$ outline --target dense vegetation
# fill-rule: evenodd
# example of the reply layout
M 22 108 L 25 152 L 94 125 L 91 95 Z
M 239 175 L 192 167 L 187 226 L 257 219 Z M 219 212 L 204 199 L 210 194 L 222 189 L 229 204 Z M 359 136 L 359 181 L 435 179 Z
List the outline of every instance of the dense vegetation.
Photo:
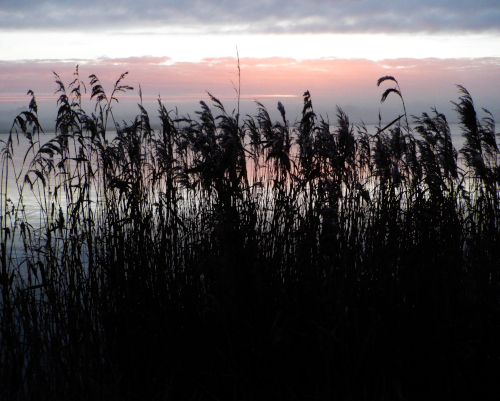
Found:
M 480 121 L 470 94 L 461 86 L 456 107 L 465 141 L 461 151 L 455 151 L 446 117 L 435 110 L 409 121 L 406 111 L 392 123 L 370 134 L 365 126 L 354 127 L 339 107 L 334 125 L 315 114 L 309 92 L 305 93 L 301 121 L 289 125 L 282 103 L 277 104 L 283 121 L 272 122 L 264 105 L 257 103 L 256 117 L 228 113 L 221 102 L 211 96 L 212 110 L 203 100 L 195 118 L 179 117 L 158 101 L 161 129 L 152 130 L 147 111 L 139 103 L 139 114 L 131 123 L 116 124 L 112 113 L 118 93 L 130 90 L 121 76 L 109 97 L 96 76 L 89 77 L 95 108 L 89 115 L 80 106 L 84 86 L 76 69 L 75 79 L 67 88 L 56 74 L 59 96 L 55 138 L 44 144 L 34 93 L 29 108 L 15 119 L 11 133 L 2 146 L 0 353 L 0 398 L 16 400 L 95 400 L 274 399 L 376 400 L 471 399 L 497 386 L 500 351 L 499 288 L 500 233 L 499 195 L 500 169 L 494 123 L 490 114 Z M 22 173 L 13 170 L 16 135 L 24 135 L 31 143 Z M 22 199 L 35 196 L 41 208 L 36 225 L 26 214 Z M 377 84 L 396 84 L 382 95 L 403 97 L 394 77 L 382 77 Z M 17 193 L 7 193 L 8 175 L 16 174 Z M 107 126 L 117 129 L 112 139 Z

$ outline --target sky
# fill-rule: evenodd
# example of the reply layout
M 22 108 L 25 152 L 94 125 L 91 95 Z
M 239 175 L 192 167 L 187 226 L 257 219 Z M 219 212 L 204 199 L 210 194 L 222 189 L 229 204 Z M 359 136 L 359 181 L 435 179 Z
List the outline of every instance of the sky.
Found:
M 124 82 L 135 89 L 119 96 L 120 102 L 114 109 L 125 120 L 132 120 L 137 112 L 139 84 L 143 95 L 143 104 L 153 118 L 157 115 L 157 103 L 159 96 L 169 109 L 177 108 L 181 114 L 195 114 L 201 100 L 209 101 L 208 92 L 221 100 L 229 111 L 236 107 L 236 88 L 240 88 L 242 113 L 256 115 L 256 99 L 277 115 L 276 107 L 278 100 L 284 105 L 291 123 L 299 118 L 304 91 L 309 90 L 316 112 L 335 122 L 336 105 L 346 111 L 353 123 L 377 123 L 379 112 L 384 121 L 390 121 L 402 111 L 400 100 L 391 97 L 381 105 L 380 96 L 390 83 L 376 84 L 378 78 L 389 75 L 398 80 L 409 114 L 418 115 L 435 107 L 453 122 L 456 118 L 451 101 L 458 101 L 457 84 L 464 85 L 471 94 L 479 112 L 483 106 L 500 120 L 500 2 L 496 0 L 378 0 L 269 0 L 263 1 L 233 0 L 141 0 L 47 0 L 0 0 L 0 130 L 10 126 L 14 117 L 29 104 L 28 90 L 33 90 L 39 103 L 42 122 L 53 126 L 56 107 L 54 70 L 67 85 L 71 82 L 77 65 L 81 80 L 90 88 L 88 76 L 96 73 L 108 94 L 122 73 L 128 72 Z M 238 55 L 241 86 L 238 80 Z M 92 104 L 87 102 L 88 111 L 92 111 Z

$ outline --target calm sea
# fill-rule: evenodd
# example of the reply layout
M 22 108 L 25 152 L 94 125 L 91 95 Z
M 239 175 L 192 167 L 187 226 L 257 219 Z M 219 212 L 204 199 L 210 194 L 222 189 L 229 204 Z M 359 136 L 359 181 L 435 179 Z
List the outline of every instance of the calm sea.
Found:
M 29 163 L 32 157 L 28 156 L 25 161 L 25 156 L 30 147 L 28 140 L 20 134 L 19 138 L 14 138 L 14 151 L 12 163 L 9 163 L 8 178 L 7 194 L 5 193 L 6 189 L 5 184 L 5 168 L 2 176 L 4 181 L 1 187 L 2 205 L 2 210 L 6 198 L 11 200 L 15 203 L 17 199 L 16 181 L 15 177 L 19 177 L 21 183 L 29 168 Z M 23 194 L 23 201 L 26 213 L 30 216 L 35 216 L 39 213 L 40 207 L 39 201 L 35 195 L 27 188 Z M 464 140 L 461 135 L 461 131 L 458 124 L 450 124 L 454 146 L 458 150 L 462 147 Z M 51 140 L 56 135 L 53 133 L 40 134 L 40 141 L 42 144 Z M 373 134 L 377 131 L 375 125 L 367 125 L 368 132 Z M 8 134 L 0 134 L 0 141 L 6 142 Z M 0 149 L 4 148 L 5 144 L 0 142 Z M 113 133 L 108 133 L 109 137 L 113 138 Z
M 6 175 L 5 162 L 4 158 L 0 159 L 2 160 L 0 193 L 0 219 L 3 225 L 6 217 L 8 221 L 13 214 L 12 212 L 6 214 L 6 210 L 12 211 L 19 207 L 19 193 L 16 186 L 23 183 L 24 177 L 30 168 L 29 165 L 34 155 L 30 149 L 29 141 L 23 135 L 18 138 L 14 138 L 14 150 L 12 162 L 8 163 L 8 176 Z M 23 211 L 27 221 L 34 229 L 39 228 L 43 225 L 40 220 L 41 214 L 40 212 L 41 208 L 49 208 L 51 205 L 43 205 L 44 196 L 37 195 L 37 185 L 35 185 L 35 190 L 31 191 L 28 184 L 25 188 L 22 194 Z M 450 125 L 453 143 L 458 151 L 462 146 L 464 141 L 458 124 Z M 17 238 L 13 238 L 13 249 L 18 256 L 12 259 L 18 259 L 20 263 L 23 259 L 22 243 Z M 47 133 L 40 135 L 40 143 L 43 144 L 54 138 L 55 133 Z M 8 134 L 0 134 L 0 151 L 5 148 L 5 142 L 8 138 Z M 373 135 L 377 130 L 375 125 L 367 125 L 368 132 Z M 115 133 L 108 133 L 109 138 L 113 138 Z M 11 219 L 11 223 L 7 222 L 7 227 L 12 223 L 13 219 Z M 25 160 L 26 153 L 30 151 L 28 155 Z M 65 214 L 67 210 L 61 210 Z M 65 208 L 63 203 L 61 208 Z

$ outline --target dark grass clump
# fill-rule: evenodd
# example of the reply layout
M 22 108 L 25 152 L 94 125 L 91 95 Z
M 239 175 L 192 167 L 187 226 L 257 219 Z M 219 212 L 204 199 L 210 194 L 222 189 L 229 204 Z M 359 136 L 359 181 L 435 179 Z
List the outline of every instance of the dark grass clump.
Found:
M 304 93 L 304 106 L 299 123 L 289 124 L 283 104 L 277 103 L 282 121 L 272 122 L 264 105 L 257 103 L 256 117 L 228 113 L 221 102 L 210 94 L 213 109 L 202 101 L 194 119 L 177 115 L 158 101 L 161 128 L 153 131 L 147 111 L 139 103 L 139 113 L 130 123 L 116 124 L 112 107 L 118 93 L 132 90 L 119 79 L 109 98 L 95 75 L 90 76 L 91 97 L 97 102 L 90 116 L 81 107 L 83 84 L 76 69 L 74 81 L 66 88 L 57 74 L 58 111 L 54 138 L 44 144 L 33 91 L 29 110 L 18 115 L 2 148 L 1 210 L 0 393 L 5 400 L 268 399 L 380 400 L 471 399 L 495 390 L 500 355 L 499 284 L 500 240 L 498 186 L 500 178 L 494 118 L 477 119 L 471 96 L 462 86 L 456 107 L 466 141 L 459 153 L 454 149 L 446 117 L 435 110 L 412 119 L 417 128 L 411 129 L 405 112 L 392 123 L 370 134 L 364 126 L 354 127 L 339 107 L 334 125 L 315 114 L 309 92 Z M 16 136 L 25 136 L 30 145 L 20 172 L 13 162 Z M 27 214 L 26 197 L 35 198 L 40 208 L 35 220 Z M 398 86 L 383 93 L 382 101 L 391 93 L 403 96 L 394 77 L 382 77 Z M 117 129 L 111 138 L 108 124 Z

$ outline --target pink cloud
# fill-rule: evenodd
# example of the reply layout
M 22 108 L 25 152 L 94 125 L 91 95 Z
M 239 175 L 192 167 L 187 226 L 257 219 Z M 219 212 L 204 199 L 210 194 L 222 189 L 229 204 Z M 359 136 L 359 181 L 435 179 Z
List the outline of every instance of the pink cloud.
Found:
M 469 90 L 478 106 L 489 108 L 496 116 L 500 116 L 500 105 L 497 99 L 500 92 L 500 82 L 497 78 L 500 71 L 500 58 L 471 59 L 399 59 L 376 61 L 361 59 L 350 60 L 338 59 L 299 60 L 275 57 L 262 59 L 244 58 L 240 59 L 241 75 L 241 94 L 244 101 L 259 100 L 275 109 L 275 103 L 281 99 L 287 108 L 287 103 L 299 107 L 303 93 L 309 89 L 314 105 L 323 113 L 335 114 L 335 104 L 365 115 L 352 115 L 353 119 L 374 120 L 379 108 L 389 114 L 400 107 L 399 99 L 390 97 L 385 104 L 380 105 L 380 96 L 390 83 L 384 82 L 379 89 L 376 85 L 377 78 L 390 74 L 398 79 L 410 114 L 418 114 L 435 106 L 447 112 L 453 108 L 449 102 L 458 98 L 455 84 L 461 84 Z M 0 62 L 0 103 L 4 105 L 15 100 L 29 102 L 26 93 L 29 88 L 34 91 L 39 101 L 55 101 L 58 96 L 53 94 L 57 87 L 54 82 L 52 70 L 57 72 L 66 85 L 74 79 L 75 65 L 79 65 L 80 77 L 87 86 L 87 98 L 90 90 L 88 76 L 93 73 L 98 76 L 106 92 L 110 94 L 116 80 L 123 72 L 130 71 L 123 83 L 134 87 L 134 91 L 126 94 L 120 93 L 117 98 L 135 103 L 139 102 L 138 89 L 140 84 L 145 101 L 155 102 L 159 95 L 171 104 L 208 99 L 207 91 L 224 101 L 233 102 L 236 94 L 233 85 L 238 85 L 237 62 L 235 58 L 204 59 L 200 62 L 187 62 L 171 63 L 169 57 L 135 57 L 123 59 L 73 60 L 66 62 L 51 60 Z

